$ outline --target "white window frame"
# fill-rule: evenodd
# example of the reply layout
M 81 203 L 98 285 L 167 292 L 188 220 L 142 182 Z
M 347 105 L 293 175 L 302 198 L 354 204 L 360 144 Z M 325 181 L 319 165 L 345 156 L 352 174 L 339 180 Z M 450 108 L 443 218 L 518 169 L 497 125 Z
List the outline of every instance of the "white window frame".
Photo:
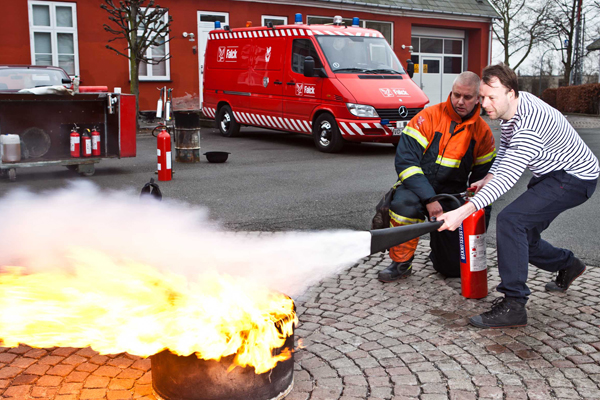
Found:
M 170 57 L 163 61 L 165 62 L 165 75 L 155 76 L 152 75 L 152 65 L 147 63 L 146 68 L 146 72 L 151 74 L 149 75 L 139 75 L 139 69 L 138 74 L 139 81 L 170 81 Z M 165 38 L 165 53 L 168 57 L 169 53 L 170 55 L 169 36 L 168 32 Z M 168 12 L 163 15 L 164 23 L 168 23 L 169 14 Z M 146 57 L 149 58 L 151 57 L 151 46 L 149 46 L 146 53 Z M 129 72 L 131 79 L 131 68 Z M 152 11 L 153 7 L 148 10 Z M 142 32 L 138 31 L 138 35 Z M 141 9 L 146 10 L 146 7 Z
M 58 58 L 58 47 L 57 34 L 62 33 L 66 33 L 73 34 L 74 58 L 74 75 L 79 75 L 79 62 L 78 45 L 77 22 L 77 12 L 76 3 L 72 3 L 56 1 L 28 0 L 30 44 L 31 64 L 35 66 L 35 50 L 34 33 L 51 33 L 52 66 L 59 67 Z M 34 26 L 33 22 L 33 5 L 49 6 L 50 18 L 50 26 Z M 73 27 L 56 27 L 56 6 L 63 7 L 72 7 Z
M 268 19 L 277 19 L 282 20 L 284 21 L 283 25 L 287 25 L 288 23 L 288 17 L 286 16 L 282 16 L 266 15 L 262 15 L 261 18 L 261 26 L 266 26 L 265 24 L 265 20 Z
M 391 35 L 389 45 L 394 49 L 393 45 L 394 31 L 394 23 L 391 21 L 374 20 L 370 19 L 367 20 L 359 19 L 359 24 L 360 22 L 359 28 L 371 29 L 373 28 L 366 28 L 366 22 L 372 22 L 385 24 L 389 24 L 391 27 Z M 331 23 L 333 23 L 333 17 L 313 15 L 308 15 L 306 20 L 308 24 L 311 17 L 312 18 L 318 18 L 331 19 Z M 344 18 L 344 20 L 352 22 L 352 18 Z

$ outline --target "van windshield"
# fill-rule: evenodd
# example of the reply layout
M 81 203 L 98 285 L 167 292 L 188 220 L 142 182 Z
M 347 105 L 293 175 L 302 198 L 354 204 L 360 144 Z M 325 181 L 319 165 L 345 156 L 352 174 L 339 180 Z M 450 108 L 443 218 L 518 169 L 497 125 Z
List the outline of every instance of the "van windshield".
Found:
M 334 73 L 363 73 L 386 74 L 406 74 L 397 57 L 387 42 L 384 38 L 352 36 L 317 36 L 317 40 L 331 68 Z

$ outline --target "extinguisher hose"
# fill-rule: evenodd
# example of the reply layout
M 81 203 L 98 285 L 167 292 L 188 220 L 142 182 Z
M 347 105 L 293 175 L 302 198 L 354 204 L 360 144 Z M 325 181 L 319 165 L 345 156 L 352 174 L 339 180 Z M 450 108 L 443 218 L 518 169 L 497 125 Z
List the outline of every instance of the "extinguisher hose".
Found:
M 160 124 L 159 125 L 155 127 L 152 131 L 152 136 L 157 137 L 156 131 L 158 130 L 162 130 L 163 129 L 170 133 L 168 127 L 166 125 Z
M 427 202 L 427 204 L 437 201 L 444 200 L 448 200 L 455 206 L 454 209 L 458 208 L 463 205 L 462 204 L 458 198 L 461 194 L 438 194 L 438 195 L 431 197 Z

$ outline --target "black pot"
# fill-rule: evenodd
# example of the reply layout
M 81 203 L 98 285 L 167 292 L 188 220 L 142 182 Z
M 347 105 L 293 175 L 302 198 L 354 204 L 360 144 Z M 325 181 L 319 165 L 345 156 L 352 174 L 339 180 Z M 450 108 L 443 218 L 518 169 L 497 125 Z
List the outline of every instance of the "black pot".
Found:
M 226 161 L 230 153 L 229 152 L 217 151 L 211 151 L 204 153 L 204 154 L 209 162 L 214 163 L 222 163 Z

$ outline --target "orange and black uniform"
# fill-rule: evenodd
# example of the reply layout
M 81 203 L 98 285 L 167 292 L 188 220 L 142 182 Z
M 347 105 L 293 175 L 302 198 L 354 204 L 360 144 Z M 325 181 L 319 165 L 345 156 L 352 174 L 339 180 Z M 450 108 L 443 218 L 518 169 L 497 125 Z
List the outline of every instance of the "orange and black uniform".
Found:
M 424 222 L 427 211 L 425 205 L 431 197 L 441 193 L 454 194 L 464 192 L 470 184 L 484 178 L 493 163 L 496 153 L 493 135 L 489 127 L 479 115 L 480 109 L 479 103 L 471 113 L 463 118 L 456 113 L 449 98 L 446 102 L 428 107 L 415 116 L 404 129 L 398 145 L 395 160 L 395 166 L 398 177 L 397 188 L 390 208 L 391 226 L 407 225 Z M 460 276 L 460 253 L 458 231 L 444 231 L 431 233 L 431 257 L 435 269 L 446 276 Z M 403 262 L 408 261 L 412 258 L 418 243 L 418 238 L 389 249 L 392 261 Z M 446 212 L 446 204 L 439 202 Z

